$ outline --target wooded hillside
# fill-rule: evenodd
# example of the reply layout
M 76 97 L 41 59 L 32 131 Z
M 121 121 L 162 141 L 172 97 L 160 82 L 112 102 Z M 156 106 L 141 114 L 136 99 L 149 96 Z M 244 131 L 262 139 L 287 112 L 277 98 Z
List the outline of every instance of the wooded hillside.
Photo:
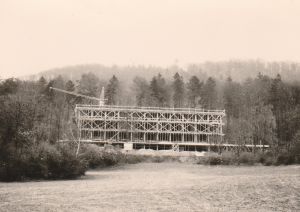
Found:
M 105 96 L 108 105 L 128 105 L 166 107 L 183 107 L 226 110 L 226 117 L 224 129 L 225 135 L 224 142 L 237 144 L 241 146 L 247 144 L 261 144 L 270 145 L 270 153 L 275 161 L 281 160 L 286 164 L 300 161 L 300 83 L 283 80 L 280 74 L 270 76 L 259 73 L 254 77 L 241 81 L 233 80 L 230 76 L 222 80 L 213 76 L 204 77 L 200 74 L 191 75 L 179 71 L 171 75 L 165 72 L 143 76 L 137 75 L 131 80 L 124 81 L 118 74 L 110 73 L 100 77 L 91 72 L 82 74 L 77 81 L 70 78 L 59 76 L 49 80 L 42 76 L 36 81 L 12 79 L 1 80 L 0 86 L 0 173 L 13 173 L 26 172 L 29 168 L 22 168 L 25 160 L 31 165 L 33 158 L 39 161 L 44 158 L 40 155 L 47 154 L 46 158 L 51 159 L 50 164 L 41 166 L 46 168 L 53 167 L 52 154 L 60 155 L 55 163 L 60 164 L 54 166 L 59 176 L 67 177 L 58 173 L 64 173 L 66 167 L 56 168 L 63 164 L 68 164 L 65 158 L 72 158 L 71 164 L 75 164 L 70 172 L 72 177 L 82 173 L 83 165 L 68 150 L 50 146 L 60 139 L 76 140 L 76 125 L 73 118 L 73 111 L 76 104 L 80 103 L 91 104 L 96 103 L 89 100 L 56 92 L 48 88 L 54 87 L 76 92 L 89 96 L 100 97 L 101 87 L 105 86 Z M 7 169 L 11 171 L 2 172 Z

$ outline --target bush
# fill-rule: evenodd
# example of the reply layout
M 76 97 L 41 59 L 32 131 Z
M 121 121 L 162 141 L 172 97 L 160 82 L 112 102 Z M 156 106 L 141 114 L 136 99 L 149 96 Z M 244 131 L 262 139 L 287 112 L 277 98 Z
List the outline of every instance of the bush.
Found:
M 80 154 L 80 158 L 87 161 L 88 165 L 89 168 L 93 168 L 111 166 L 116 165 L 125 161 L 125 155 L 120 152 L 120 151 L 115 149 L 111 147 L 107 148 L 102 148 L 96 145 L 90 144 L 86 145 L 83 145 L 81 151 L 83 152 Z
M 208 160 L 207 157 L 203 156 L 199 157 L 197 157 L 196 162 L 196 164 L 202 164 L 200 165 L 208 164 Z
M 292 164 L 297 163 L 297 159 L 296 155 L 293 154 L 285 151 L 283 151 L 277 155 L 273 155 L 275 154 L 271 152 L 264 153 L 266 154 L 259 154 L 257 157 L 257 162 L 259 162 L 267 166 L 274 165 L 288 165 Z
M 77 177 L 83 175 L 87 169 L 87 165 L 86 161 L 76 158 L 75 153 L 75 149 L 69 145 L 50 145 L 45 143 L 43 144 L 30 146 L 23 150 L 23 151 L 20 155 L 16 154 L 10 154 L 8 161 L 0 161 L 0 180 L 5 181 L 10 181 L 32 179 L 68 179 Z
M 87 161 L 89 169 L 90 168 L 95 168 L 99 166 L 104 166 L 103 156 L 103 152 L 99 146 L 92 144 L 88 144 L 90 145 L 84 145 L 81 147 L 81 151 L 84 152 L 80 154 L 80 158 Z
M 202 161 L 204 164 L 213 165 L 220 165 L 222 161 L 221 158 L 221 156 L 216 153 L 212 152 L 208 152 L 203 158 L 203 160 L 198 160 L 197 164 L 198 163 L 199 165 Z
M 197 164 L 219 165 L 232 165 L 243 164 L 252 165 L 261 161 L 266 161 L 267 159 L 266 157 L 262 158 L 259 157 L 261 156 L 257 154 L 255 155 L 252 153 L 247 152 L 243 152 L 238 156 L 233 152 L 222 152 L 222 154 L 220 155 L 216 153 L 208 153 L 203 157 L 198 157 L 197 162 Z
M 253 165 L 257 163 L 260 163 L 267 166 L 274 165 L 282 165 L 280 164 L 287 165 L 297 163 L 298 158 L 294 155 L 290 153 L 285 152 L 281 153 L 276 157 L 275 158 L 272 152 L 267 152 L 263 153 L 259 152 L 255 154 L 251 152 L 241 152 L 239 156 L 238 156 L 233 152 L 223 152 L 220 156 L 216 153 L 208 153 L 203 157 L 198 157 L 197 164 L 221 165 L 231 165 L 240 164 L 249 165 Z
M 275 163 L 275 165 L 289 165 L 294 163 L 295 161 L 295 157 L 293 155 L 286 153 L 288 152 L 282 152 L 284 153 L 280 153 L 277 157 Z
M 219 154 L 210 152 L 211 153 L 208 153 L 204 156 L 203 157 L 199 157 L 197 161 L 197 164 L 201 164 L 216 165 L 230 165 L 235 163 L 236 161 L 236 159 L 234 153 L 230 152 L 223 152 L 220 156 Z
M 252 165 L 256 163 L 257 159 L 255 155 L 253 153 L 249 152 L 242 152 L 238 158 L 238 162 L 242 164 Z
M 51 154 L 51 153 L 47 155 L 47 161 L 46 159 L 48 170 L 48 178 L 51 179 L 67 179 L 74 178 L 79 176 L 84 175 L 84 174 L 88 167 L 86 161 L 82 159 L 76 157 L 74 149 L 70 149 L 68 145 L 59 145 L 57 146 L 58 154 Z
M 237 157 L 234 152 L 222 152 L 221 156 L 222 158 L 222 165 L 232 165 L 237 164 Z
M 207 161 L 209 165 L 221 165 L 222 164 L 222 160 L 221 156 L 211 156 L 207 159 L 209 160 Z
M 117 164 L 122 162 L 123 160 L 124 162 L 124 156 L 120 151 L 116 150 L 111 150 L 107 151 L 108 150 L 104 151 L 103 152 L 103 157 L 104 165 L 106 166 L 110 166 L 117 165 Z
M 164 162 L 165 158 L 162 156 L 154 156 L 151 158 L 151 162 L 157 163 L 161 163 Z
M 269 166 L 274 164 L 274 157 L 272 152 L 268 152 L 262 153 L 264 152 L 258 152 L 256 155 L 256 162 L 259 163 L 260 163 L 266 166 Z
M 147 156 L 142 155 L 126 154 L 124 157 L 124 163 L 131 164 L 135 164 L 147 161 L 150 158 Z

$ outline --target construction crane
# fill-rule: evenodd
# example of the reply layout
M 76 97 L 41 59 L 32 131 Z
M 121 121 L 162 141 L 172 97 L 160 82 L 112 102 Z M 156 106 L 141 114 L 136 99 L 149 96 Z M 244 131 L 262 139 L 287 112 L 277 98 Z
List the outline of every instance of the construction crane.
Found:
M 81 94 L 75 93 L 76 92 L 67 91 L 62 89 L 51 87 L 50 86 L 50 90 L 54 90 L 60 92 L 72 95 L 81 97 L 93 100 L 99 101 L 99 106 L 104 106 L 105 104 L 106 99 L 104 97 L 104 87 L 102 87 L 101 94 L 100 93 L 100 98 L 93 97 Z
M 101 94 L 100 93 L 100 98 L 93 97 L 81 94 L 75 93 L 76 92 L 67 91 L 62 89 L 51 87 L 50 86 L 50 90 L 53 90 L 64 93 L 71 95 L 77 96 L 89 99 L 98 101 L 100 107 L 105 105 L 106 98 L 105 100 L 104 96 L 104 87 L 102 87 Z M 78 147 L 77 145 L 76 157 L 78 156 L 79 152 L 80 145 L 81 141 L 81 136 L 79 136 L 79 138 L 77 142 Z

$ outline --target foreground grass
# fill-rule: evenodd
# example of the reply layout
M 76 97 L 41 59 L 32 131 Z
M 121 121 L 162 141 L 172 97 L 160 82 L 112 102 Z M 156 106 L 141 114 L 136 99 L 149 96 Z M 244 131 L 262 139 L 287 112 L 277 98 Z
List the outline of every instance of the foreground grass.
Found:
M 85 176 L 77 180 L 15 183 L 0 183 L 0 211 L 158 211 L 273 211 L 300 211 L 300 166 L 287 166 L 271 167 L 259 166 L 243 167 L 221 166 L 206 166 L 183 163 L 141 163 L 132 165 L 127 165 L 101 170 L 88 171 Z

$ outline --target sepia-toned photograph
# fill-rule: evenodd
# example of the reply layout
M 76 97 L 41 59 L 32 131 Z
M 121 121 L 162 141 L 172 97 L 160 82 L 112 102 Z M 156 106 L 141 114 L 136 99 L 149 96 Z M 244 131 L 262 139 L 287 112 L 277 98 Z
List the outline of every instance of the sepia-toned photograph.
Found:
M 25 0 L 0 0 L 0 212 L 97 212 L 126 211 L 199 212 L 239 211 L 248 212 L 300 212 L 300 1 L 296 0 Z

